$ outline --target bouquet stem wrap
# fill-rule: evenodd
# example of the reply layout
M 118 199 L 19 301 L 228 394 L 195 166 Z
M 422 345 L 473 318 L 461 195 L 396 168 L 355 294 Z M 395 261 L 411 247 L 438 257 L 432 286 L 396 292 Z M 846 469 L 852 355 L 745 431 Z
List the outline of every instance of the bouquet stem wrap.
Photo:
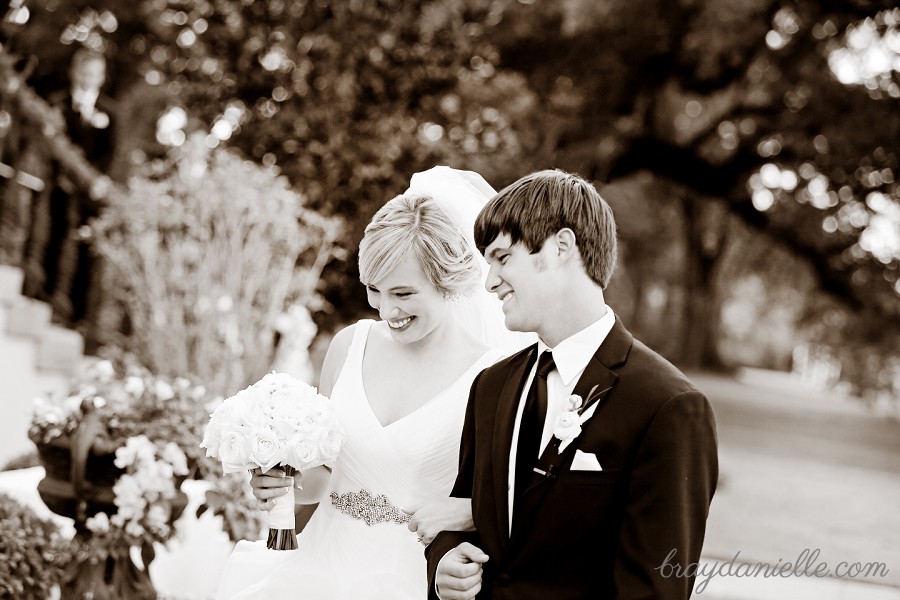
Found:
M 267 548 L 274 550 L 292 550 L 298 548 L 295 529 L 295 487 L 290 485 L 287 493 L 274 499 L 274 506 L 268 514 L 269 531 L 267 541 Z M 292 467 L 284 465 L 285 477 L 293 476 L 296 470 Z

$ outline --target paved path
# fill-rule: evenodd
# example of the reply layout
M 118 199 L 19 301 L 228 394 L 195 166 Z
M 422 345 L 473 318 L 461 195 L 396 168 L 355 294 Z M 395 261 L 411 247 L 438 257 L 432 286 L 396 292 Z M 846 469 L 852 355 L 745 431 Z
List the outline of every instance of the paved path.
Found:
M 878 574 L 854 577 L 714 577 L 699 598 L 719 600 L 750 600 L 775 598 L 836 600 L 845 598 L 883 600 L 900 596 L 900 422 L 870 414 L 861 406 L 803 386 L 783 375 L 749 370 L 736 380 L 705 374 L 691 374 L 692 379 L 709 397 L 716 413 L 720 447 L 720 483 L 711 509 L 703 560 L 711 567 L 716 560 L 723 562 L 739 554 L 738 560 L 752 564 L 794 562 L 803 551 L 819 551 L 814 564 L 823 563 L 832 573 L 844 563 L 884 563 Z

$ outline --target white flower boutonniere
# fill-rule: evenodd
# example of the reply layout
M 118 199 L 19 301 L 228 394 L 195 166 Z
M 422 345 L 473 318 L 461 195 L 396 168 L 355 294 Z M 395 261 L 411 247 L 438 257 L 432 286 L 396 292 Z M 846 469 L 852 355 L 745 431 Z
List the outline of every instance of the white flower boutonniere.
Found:
M 571 394 L 567 400 L 567 406 L 565 411 L 558 417 L 553 430 L 554 437 L 561 440 L 557 452 L 561 453 L 581 434 L 582 429 L 581 425 L 588 419 L 584 413 L 594 399 L 607 390 L 604 390 L 598 394 L 593 394 L 598 386 L 595 385 L 590 391 L 588 395 L 588 400 L 584 401 L 578 394 Z
M 575 439 L 580 435 L 582 430 L 581 426 L 579 409 L 583 406 L 582 398 L 578 395 L 573 394 L 568 398 L 566 410 L 558 417 L 553 430 L 553 435 L 562 442 L 557 450 L 559 454 Z

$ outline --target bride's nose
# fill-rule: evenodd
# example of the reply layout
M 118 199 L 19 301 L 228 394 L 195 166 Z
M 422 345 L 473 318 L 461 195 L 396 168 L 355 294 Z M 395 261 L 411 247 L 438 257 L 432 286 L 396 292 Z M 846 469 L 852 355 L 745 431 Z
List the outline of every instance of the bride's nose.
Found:
M 390 306 L 390 303 L 383 302 L 379 307 L 379 315 L 382 320 L 386 320 L 396 318 L 400 316 L 400 309 L 395 306 Z

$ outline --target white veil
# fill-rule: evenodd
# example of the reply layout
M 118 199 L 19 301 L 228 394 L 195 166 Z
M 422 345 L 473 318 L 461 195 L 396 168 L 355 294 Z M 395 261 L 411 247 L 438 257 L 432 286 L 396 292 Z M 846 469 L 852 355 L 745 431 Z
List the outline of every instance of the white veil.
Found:
M 477 216 L 483 207 L 497 192 L 476 172 L 459 170 L 444 166 L 436 166 L 426 171 L 413 174 L 407 194 L 411 193 L 431 197 L 449 217 L 466 240 L 481 265 L 482 272 L 479 284 L 472 294 L 461 298 L 452 304 L 460 321 L 476 338 L 481 339 L 484 343 L 509 355 L 537 342 L 537 334 L 512 332 L 505 327 L 501 301 L 494 295 L 487 292 L 484 286 L 488 273 L 488 264 L 479 251 L 474 240 L 474 224 Z

